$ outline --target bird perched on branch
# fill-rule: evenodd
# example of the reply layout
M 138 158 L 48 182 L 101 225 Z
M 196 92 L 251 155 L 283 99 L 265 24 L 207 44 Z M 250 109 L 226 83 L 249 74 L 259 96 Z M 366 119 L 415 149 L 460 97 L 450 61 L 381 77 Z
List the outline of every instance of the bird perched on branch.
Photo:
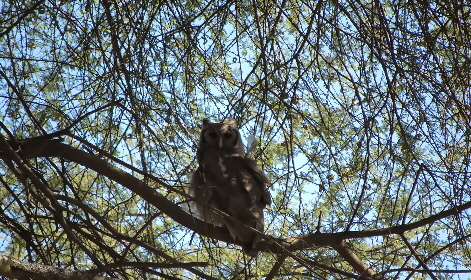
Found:
M 245 151 L 236 121 L 231 119 L 224 123 L 212 123 L 205 118 L 202 125 L 197 155 L 198 169 L 194 172 L 191 184 L 190 193 L 195 199 L 195 210 L 198 217 L 207 222 L 219 226 L 226 226 L 233 239 L 244 243 L 244 252 L 250 256 L 256 256 L 259 251 L 254 249 L 257 243 L 261 241 L 262 235 L 245 227 L 247 226 L 255 229 L 263 234 L 264 228 L 264 220 L 263 209 L 272 202 L 267 189 L 269 182 L 263 171 L 253 160 L 246 156 Z M 225 217 L 216 210 L 224 212 L 231 217 Z

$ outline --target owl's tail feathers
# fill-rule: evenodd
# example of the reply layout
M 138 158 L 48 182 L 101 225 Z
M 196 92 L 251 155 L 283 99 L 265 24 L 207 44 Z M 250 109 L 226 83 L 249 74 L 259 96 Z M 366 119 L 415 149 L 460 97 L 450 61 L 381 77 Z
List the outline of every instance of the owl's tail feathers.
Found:
M 239 240 L 245 243 L 243 250 L 245 254 L 251 257 L 256 257 L 260 251 L 257 249 L 255 249 L 257 244 L 263 239 L 262 235 L 247 231 L 247 229 L 242 225 L 235 225 L 231 223 L 226 223 L 226 226 L 231 236 L 235 240 Z M 259 230 L 263 231 L 263 228 L 256 228 Z
M 248 244 L 243 247 L 243 249 L 244 253 L 249 256 L 252 257 L 256 257 L 259 253 L 260 251 L 253 248 L 253 244 Z
M 251 257 L 256 257 L 260 251 L 258 250 L 260 249 L 256 249 L 257 245 L 263 240 L 263 236 L 259 234 L 255 234 L 252 241 L 247 244 L 243 246 L 243 250 L 245 254 Z M 263 229 L 262 230 L 263 232 Z

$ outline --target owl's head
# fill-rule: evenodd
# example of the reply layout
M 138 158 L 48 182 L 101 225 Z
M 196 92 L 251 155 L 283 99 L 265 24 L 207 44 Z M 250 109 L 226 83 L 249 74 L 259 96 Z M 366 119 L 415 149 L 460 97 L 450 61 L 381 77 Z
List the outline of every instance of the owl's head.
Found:
M 204 119 L 203 121 L 199 144 L 200 148 L 209 147 L 222 150 L 230 154 L 237 154 L 242 157 L 245 155 L 245 151 L 236 121 L 233 119 L 228 119 L 228 121 L 224 123 L 213 123 L 207 119 Z

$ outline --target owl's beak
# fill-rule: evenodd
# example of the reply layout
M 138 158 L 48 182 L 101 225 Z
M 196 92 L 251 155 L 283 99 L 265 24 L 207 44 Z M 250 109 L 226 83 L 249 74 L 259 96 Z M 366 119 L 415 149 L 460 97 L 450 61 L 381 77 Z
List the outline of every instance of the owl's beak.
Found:
M 223 139 L 221 136 L 219 139 L 219 148 L 222 148 L 223 143 Z

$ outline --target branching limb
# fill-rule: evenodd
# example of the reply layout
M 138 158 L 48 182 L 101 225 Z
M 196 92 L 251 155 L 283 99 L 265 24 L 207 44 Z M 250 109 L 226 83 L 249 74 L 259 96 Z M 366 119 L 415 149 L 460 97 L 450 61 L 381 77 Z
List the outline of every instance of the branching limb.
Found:
M 277 260 L 275 264 L 270 271 L 266 277 L 265 280 L 270 280 L 274 278 L 278 273 L 279 270 L 288 256 L 287 252 L 279 255 Z
M 358 257 L 351 249 L 347 247 L 343 241 L 338 245 L 332 247 L 338 252 L 340 256 L 344 258 L 344 260 L 350 264 L 354 270 L 358 272 L 362 276 L 373 277 L 376 273 L 361 260 Z
M 438 279 L 430 270 L 426 264 L 418 254 L 416 251 L 407 239 L 403 233 L 401 233 L 400 236 L 410 251 L 419 263 L 424 269 L 430 277 L 434 280 L 438 280 Z
M 197 219 L 138 179 L 95 155 L 80 150 L 56 141 L 35 139 L 30 141 L 22 140 L 20 149 L 24 158 L 49 157 L 60 157 L 80 164 L 97 172 L 122 185 L 137 194 L 149 203 L 157 208 L 174 220 L 184 226 L 204 236 L 235 244 L 240 245 L 232 239 L 227 229 L 210 225 Z M 334 233 L 316 233 L 290 237 L 285 239 L 277 239 L 267 236 L 264 242 L 260 242 L 256 250 L 267 251 L 277 254 L 282 254 L 316 246 L 320 247 L 333 246 L 357 272 L 371 276 L 375 273 L 361 262 L 351 250 L 341 245 L 345 239 L 362 238 L 398 234 L 430 224 L 447 217 L 458 214 L 467 209 L 471 208 L 471 202 L 467 202 L 418 221 L 406 224 L 380 229 Z M 10 148 L 10 153 L 1 155 L 17 162 L 19 158 Z M 32 183 L 43 184 L 39 179 Z M 2 136 L 5 145 L 6 140 Z

